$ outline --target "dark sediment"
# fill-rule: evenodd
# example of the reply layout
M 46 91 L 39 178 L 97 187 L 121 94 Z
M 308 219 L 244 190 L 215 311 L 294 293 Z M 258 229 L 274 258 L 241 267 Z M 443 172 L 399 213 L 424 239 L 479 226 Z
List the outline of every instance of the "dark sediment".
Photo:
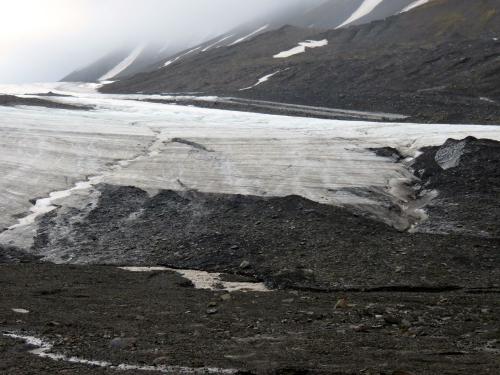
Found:
M 196 367 L 206 366 L 246 370 L 251 374 L 395 374 L 401 371 L 411 374 L 433 374 L 449 372 L 455 374 L 493 374 L 498 366 L 498 349 L 500 308 L 498 294 L 465 294 L 461 292 L 421 293 L 384 292 L 362 293 L 316 293 L 305 291 L 279 291 L 261 294 L 251 293 L 234 293 L 229 297 L 223 297 L 226 293 L 185 287 L 181 277 L 172 273 L 136 274 L 110 267 L 35 265 L 1 266 L 2 303 L 0 310 L 0 328 L 5 331 L 24 332 L 53 341 L 55 352 L 89 359 L 132 364 L 163 364 Z M 19 342 L 0 336 L 0 373 L 5 374 L 50 374 L 67 372 L 72 374 L 107 373 L 103 370 L 67 363 L 35 358 L 26 352 L 29 348 Z M 10 308 L 25 308 L 30 314 L 15 314 Z
M 426 148 L 424 153 L 418 158 L 412 167 L 423 182 L 420 190 L 436 189 L 439 194 L 426 208 L 430 218 L 418 228 L 422 230 L 443 233 L 462 233 L 474 236 L 482 236 L 500 239 L 500 142 L 469 137 L 463 140 L 457 140 L 449 139 L 443 146 Z
M 33 106 L 49 108 L 57 109 L 76 110 L 90 110 L 94 108 L 90 106 L 80 106 L 62 103 L 56 102 L 49 100 L 37 98 L 32 98 L 15 96 L 11 95 L 0 95 L 0 106 Z

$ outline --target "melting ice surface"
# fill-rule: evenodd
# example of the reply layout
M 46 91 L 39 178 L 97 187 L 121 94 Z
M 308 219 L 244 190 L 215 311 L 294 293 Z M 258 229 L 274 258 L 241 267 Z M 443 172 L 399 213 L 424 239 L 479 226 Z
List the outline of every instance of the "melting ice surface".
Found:
M 185 270 L 173 269 L 165 267 L 120 267 L 121 269 L 132 272 L 143 272 L 166 271 L 175 272 L 192 282 L 195 288 L 200 289 L 221 290 L 225 290 L 229 292 L 241 291 L 264 292 L 271 291 L 262 283 L 242 282 L 222 281 L 220 273 L 211 273 L 203 271 L 191 270 Z
M 105 95 L 94 92 L 98 85 L 86 84 L 55 83 L 35 85 L 0 86 L 1 93 L 37 95 L 51 91 L 72 96 L 49 98 L 64 103 L 96 106 L 94 111 L 57 110 L 38 107 L 0 107 L 0 227 L 14 226 L 14 230 L 30 224 L 42 214 L 53 210 L 71 195 L 84 193 L 98 182 L 149 189 L 198 190 L 202 192 L 270 196 L 300 195 L 316 202 L 343 206 L 348 205 L 372 206 L 379 204 L 375 197 L 355 193 L 356 189 L 377 188 L 391 193 L 391 182 L 412 178 L 412 174 L 402 165 L 375 155 L 369 148 L 394 147 L 406 156 L 414 156 L 420 147 L 441 144 L 448 138 L 460 139 L 470 135 L 480 138 L 500 139 L 500 128 L 495 126 L 412 124 L 315 119 L 209 109 L 144 102 L 137 100 L 171 98 L 158 95 Z M 0 236 L 0 242 L 5 243 L 7 235 L 5 231 Z M 29 199 L 39 198 L 32 207 Z M 215 100 L 212 96 L 200 100 Z

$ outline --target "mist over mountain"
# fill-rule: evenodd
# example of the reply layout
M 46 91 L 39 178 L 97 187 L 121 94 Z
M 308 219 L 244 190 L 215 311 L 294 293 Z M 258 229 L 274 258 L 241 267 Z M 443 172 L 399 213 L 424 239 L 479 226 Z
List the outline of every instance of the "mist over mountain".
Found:
M 304 2 L 299 0 L 260 0 L 244 1 L 222 0 L 92 0 L 20 0 L 16 1 L 4 0 L 0 14 L 0 83 L 10 82 L 57 81 L 72 71 L 85 66 L 112 51 L 144 43 L 166 46 L 168 44 L 187 47 L 199 43 L 255 18 L 285 10 Z M 307 4 L 319 2 L 321 0 L 308 0 Z

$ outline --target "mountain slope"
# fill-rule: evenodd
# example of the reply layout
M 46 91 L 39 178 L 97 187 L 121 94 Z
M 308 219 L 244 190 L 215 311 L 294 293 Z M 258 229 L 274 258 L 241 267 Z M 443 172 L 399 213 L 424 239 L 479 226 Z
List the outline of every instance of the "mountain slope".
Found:
M 138 46 L 114 52 L 85 68 L 64 77 L 62 81 L 82 81 L 93 82 L 101 80 L 115 80 L 125 78 L 141 72 L 150 72 L 183 60 L 185 57 L 204 53 L 208 51 L 224 47 L 232 47 L 247 41 L 264 33 L 279 29 L 286 25 L 291 25 L 296 27 L 322 30 L 333 29 L 345 25 L 361 24 L 384 18 L 398 13 L 415 0 L 360 0 L 311 0 L 298 5 L 278 14 L 271 14 L 266 17 L 247 23 L 198 45 L 194 44 L 188 44 L 180 45 L 166 49 L 155 46 Z M 125 69 L 120 69 L 125 62 L 129 62 Z M 142 49 L 141 53 L 137 53 L 138 49 Z
M 499 61 L 500 47 L 500 0 L 434 0 L 402 14 L 368 24 L 321 32 L 311 29 L 287 27 L 272 31 L 235 46 L 208 51 L 202 54 L 185 57 L 182 61 L 148 74 L 141 74 L 101 88 L 103 92 L 136 92 L 155 93 L 188 91 L 304 104 L 402 113 L 433 121 L 468 121 L 478 116 L 484 121 L 499 121 L 500 90 L 496 84 L 500 79 Z M 291 50 L 307 39 L 327 41 L 327 45 L 284 58 L 274 58 L 278 53 Z M 262 77 L 274 75 L 261 84 L 255 85 Z

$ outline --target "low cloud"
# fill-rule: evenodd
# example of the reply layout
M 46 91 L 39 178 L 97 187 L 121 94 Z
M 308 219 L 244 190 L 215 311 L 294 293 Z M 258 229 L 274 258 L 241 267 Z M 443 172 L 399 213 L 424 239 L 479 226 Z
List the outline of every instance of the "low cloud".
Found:
M 188 46 L 218 35 L 244 22 L 280 11 L 285 11 L 293 6 L 319 0 L 106 0 L 5 0 L 0 18 L 0 83 L 17 82 L 50 81 L 57 80 L 73 70 L 82 67 L 114 49 L 126 45 L 135 45 L 146 42 L 181 44 Z

